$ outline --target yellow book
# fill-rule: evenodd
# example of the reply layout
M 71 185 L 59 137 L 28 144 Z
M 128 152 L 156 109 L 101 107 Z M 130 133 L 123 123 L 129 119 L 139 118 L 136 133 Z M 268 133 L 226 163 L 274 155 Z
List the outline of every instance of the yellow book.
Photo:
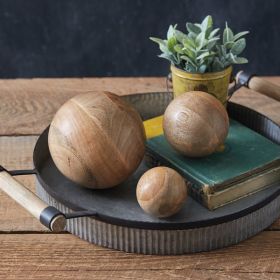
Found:
M 160 116 L 155 118 L 147 120 L 143 122 L 146 134 L 147 139 L 149 139 L 163 134 L 162 121 L 163 123 L 163 116 Z

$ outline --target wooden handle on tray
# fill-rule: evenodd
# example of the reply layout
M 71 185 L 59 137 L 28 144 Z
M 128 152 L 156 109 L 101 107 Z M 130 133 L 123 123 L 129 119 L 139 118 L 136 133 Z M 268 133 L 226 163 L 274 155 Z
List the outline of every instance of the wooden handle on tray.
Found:
M 254 76 L 249 80 L 248 87 L 251 89 L 261 93 L 267 96 L 277 100 L 280 101 L 280 86 L 279 86 L 259 77 Z
M 48 205 L 39 198 L 11 176 L 7 171 L 0 167 L 0 189 L 13 199 L 30 213 L 36 218 L 44 225 L 48 227 L 51 231 L 57 232 L 62 231 L 65 227 L 66 223 L 66 219 L 64 215 L 54 207 Z
M 258 92 L 262 94 L 272 98 L 278 101 L 280 101 L 280 86 L 279 86 L 264 79 L 257 76 L 251 76 L 253 77 L 249 77 L 249 81 L 247 83 L 248 88 Z M 240 71 L 236 76 L 237 83 L 238 81 L 239 83 L 239 78 L 240 78 L 243 72 L 244 71 Z

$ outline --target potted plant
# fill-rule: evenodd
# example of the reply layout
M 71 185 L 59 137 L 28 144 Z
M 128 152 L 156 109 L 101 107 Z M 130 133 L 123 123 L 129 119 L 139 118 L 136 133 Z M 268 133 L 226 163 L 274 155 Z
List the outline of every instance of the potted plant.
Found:
M 250 32 L 245 31 L 235 34 L 231 31 L 226 22 L 225 28 L 221 36 L 219 27 L 214 29 L 212 17 L 208 15 L 201 24 L 186 23 L 187 33 L 177 30 L 177 25 L 170 25 L 167 34 L 167 39 L 163 40 L 158 38 L 152 37 L 150 39 L 158 44 L 162 53 L 158 56 L 171 61 L 171 67 L 174 96 L 188 91 L 197 90 L 205 91 L 213 95 L 217 98 L 224 104 L 226 104 L 227 98 L 227 93 L 233 64 L 243 64 L 249 62 L 245 57 L 238 57 L 246 47 L 246 40 L 242 37 Z

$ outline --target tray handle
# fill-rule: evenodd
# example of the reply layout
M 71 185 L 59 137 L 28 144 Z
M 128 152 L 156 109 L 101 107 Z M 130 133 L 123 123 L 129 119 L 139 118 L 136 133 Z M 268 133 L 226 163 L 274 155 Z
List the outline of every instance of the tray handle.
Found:
M 266 80 L 255 76 L 251 78 L 248 84 L 248 87 L 262 94 L 274 99 L 278 101 L 280 101 L 280 87 L 277 85 Z
M 66 216 L 54 207 L 50 206 L 44 202 L 37 196 L 20 183 L 15 179 L 14 179 L 10 173 L 1 166 L 0 167 L 0 189 L 4 192 L 24 208 L 44 225 L 52 231 L 57 232 L 63 231 L 66 225 Z
M 236 80 L 238 84 L 247 86 L 248 88 L 258 92 L 264 95 L 274 99 L 278 101 L 280 101 L 280 86 L 270 82 L 264 79 L 246 72 L 242 71 L 239 71 L 236 76 Z

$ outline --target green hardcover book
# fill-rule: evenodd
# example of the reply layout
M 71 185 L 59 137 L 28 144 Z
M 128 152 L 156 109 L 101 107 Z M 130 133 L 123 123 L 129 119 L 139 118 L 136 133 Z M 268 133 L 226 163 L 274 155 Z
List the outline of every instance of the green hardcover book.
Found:
M 258 191 L 274 183 L 280 181 L 280 146 L 276 144 L 259 134 L 236 121 L 230 119 L 230 129 L 225 144 L 225 149 L 221 152 L 217 152 L 207 157 L 201 158 L 189 158 L 179 154 L 171 147 L 163 135 L 158 136 L 147 140 L 147 159 L 153 164 L 159 164 L 169 166 L 175 169 L 185 177 L 190 183 L 189 191 L 192 196 L 208 208 L 212 210 L 226 204 Z

